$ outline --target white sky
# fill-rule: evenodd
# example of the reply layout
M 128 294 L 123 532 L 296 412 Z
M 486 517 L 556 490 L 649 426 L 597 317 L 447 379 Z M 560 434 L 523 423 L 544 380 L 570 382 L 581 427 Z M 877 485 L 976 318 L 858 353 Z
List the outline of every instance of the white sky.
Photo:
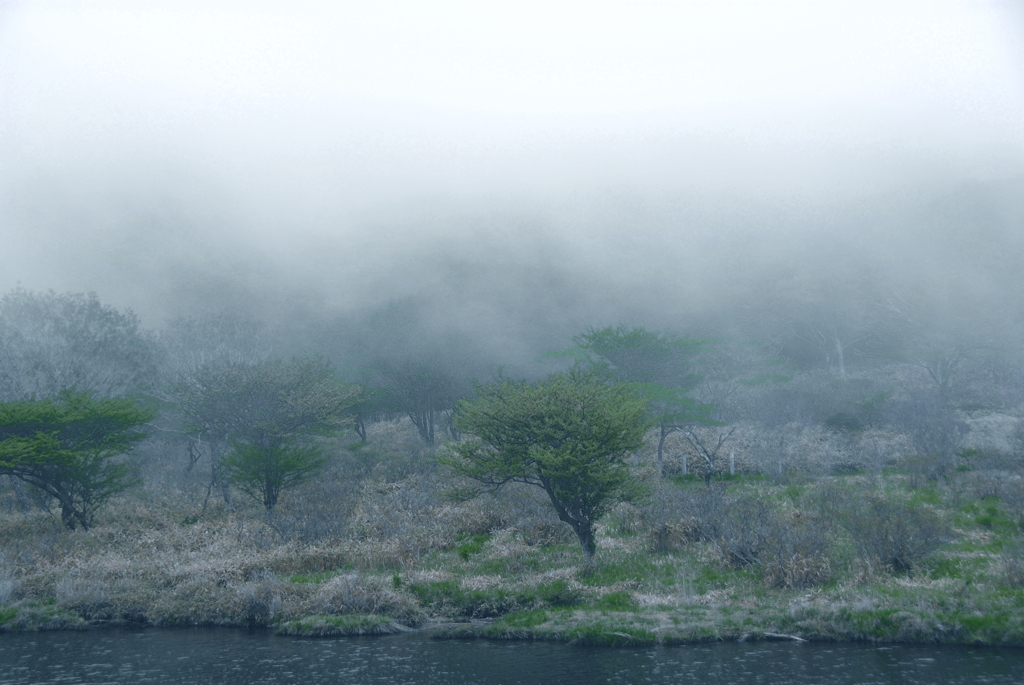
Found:
M 746 145 L 786 142 L 840 150 L 880 141 L 912 147 L 977 146 L 1024 142 L 1024 64 L 1020 17 L 1009 2 L 563 2 L 521 3 L 445 2 L 301 3 L 135 2 L 7 2 L 0 13 L 0 118 L 9 152 L 26 161 L 59 161 L 73 154 L 98 155 L 97 148 L 141 147 L 143 153 L 200 155 L 234 145 L 260 155 L 329 155 L 333 145 L 355 154 L 400 161 L 403 153 L 498 155 L 523 147 L 624 140 L 627 144 L 689 135 L 721 138 Z

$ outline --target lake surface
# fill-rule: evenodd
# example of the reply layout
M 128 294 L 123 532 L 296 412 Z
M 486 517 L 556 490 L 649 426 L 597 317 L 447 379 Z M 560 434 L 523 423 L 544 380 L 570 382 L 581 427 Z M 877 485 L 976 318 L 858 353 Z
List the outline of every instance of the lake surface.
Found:
M 802 685 L 897 684 L 1024 683 L 1024 650 L 959 647 L 844 645 L 803 643 L 727 643 L 708 645 L 627 649 L 589 648 L 547 643 L 464 641 L 430 641 L 423 632 L 379 637 L 312 639 L 275 636 L 269 633 L 198 627 L 194 629 L 116 629 L 108 631 L 0 634 L 0 685 L 30 683 L 138 683 L 239 684 L 262 683 L 459 684 L 482 683 L 497 685 L 556 683 L 567 685 L 604 683 L 683 684 L 798 683 Z

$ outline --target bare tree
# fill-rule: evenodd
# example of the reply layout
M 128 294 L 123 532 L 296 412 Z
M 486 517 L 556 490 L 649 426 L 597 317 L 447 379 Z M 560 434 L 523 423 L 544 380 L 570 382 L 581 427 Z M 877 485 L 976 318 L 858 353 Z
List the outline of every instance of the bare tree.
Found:
M 735 427 L 724 427 L 698 432 L 701 430 L 694 426 L 689 426 L 682 431 L 684 436 L 704 465 L 704 475 L 706 485 L 710 486 L 712 477 L 717 468 L 717 458 L 722 448 L 735 431 Z

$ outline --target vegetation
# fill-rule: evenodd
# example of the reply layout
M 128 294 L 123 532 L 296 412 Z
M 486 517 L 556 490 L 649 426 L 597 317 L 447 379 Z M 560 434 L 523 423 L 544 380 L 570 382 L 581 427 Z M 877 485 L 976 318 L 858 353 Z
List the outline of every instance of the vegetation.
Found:
M 360 401 L 360 388 L 339 383 L 333 379 L 330 367 L 319 358 L 293 360 L 289 363 L 233 364 L 203 367 L 179 389 L 179 407 L 189 422 L 192 431 L 218 443 L 231 445 L 232 452 L 217 465 L 227 480 L 261 502 L 268 511 L 274 508 L 283 489 L 295 486 L 314 476 L 326 460 L 317 446 L 309 442 L 314 435 L 329 435 L 342 429 L 347 423 L 347 412 Z
M 134 374 L 141 356 L 109 357 L 75 347 L 5 361 L 0 391 L 0 630 L 71 629 L 115 623 L 260 626 L 295 635 L 377 634 L 430 625 L 440 637 L 561 640 L 584 644 L 622 645 L 764 638 L 1024 644 L 1024 383 L 1017 389 L 1012 363 L 988 358 L 978 346 L 934 377 L 881 343 L 883 317 L 830 321 L 823 311 L 803 313 L 807 356 L 761 341 L 748 344 L 627 328 L 594 329 L 578 339 L 591 365 L 534 372 L 528 380 L 495 379 L 473 388 L 465 379 L 488 377 L 479 358 L 459 368 L 455 333 L 448 349 L 429 336 L 405 349 L 402 336 L 368 335 L 375 345 L 329 363 L 305 347 L 287 363 L 264 326 L 232 317 L 176 320 L 162 336 L 141 335 L 128 316 L 85 318 L 121 342 L 143 341 L 153 373 L 144 383 Z M 21 293 L 0 302 L 0 339 L 20 354 L 37 315 L 39 331 L 65 316 L 74 322 L 92 299 Z M 453 381 L 435 398 L 400 406 L 395 394 L 416 384 L 384 370 L 403 368 L 411 358 Z M 43 382 L 47 378 L 89 378 L 93 393 Z M 885 353 L 884 367 L 868 368 L 864 359 Z
M 712 425 L 716 423 L 709 416 L 715 407 L 697 401 L 689 394 L 701 379 L 698 355 L 711 342 L 648 331 L 641 328 L 620 327 L 589 331 L 576 337 L 578 347 L 596 358 L 592 361 L 598 371 L 614 379 L 631 384 L 635 391 L 645 399 L 650 417 L 659 429 L 657 456 L 658 474 L 664 474 L 664 448 L 666 440 L 672 433 L 684 431 L 696 424 Z
M 581 546 L 588 566 L 592 566 L 596 547 L 595 523 L 617 502 L 638 500 L 642 493 L 626 464 L 626 458 L 642 446 L 647 424 L 644 417 L 645 403 L 625 385 L 611 385 L 598 376 L 575 368 L 571 372 L 552 375 L 546 382 L 534 384 L 503 380 L 478 389 L 478 399 L 459 403 L 456 427 L 473 437 L 451 446 L 452 458 L 443 461 L 457 472 L 494 490 L 513 481 L 539 487 L 546 493 L 560 520 L 571 526 Z
M 15 401 L 0 403 L 0 474 L 20 479 L 56 499 L 61 509 L 61 521 L 72 530 L 79 524 L 86 530 L 91 526 L 96 508 L 132 485 L 131 467 L 120 458 L 145 436 L 137 429 L 153 415 L 127 399 L 95 399 L 88 394 L 66 390 L 56 399 Z

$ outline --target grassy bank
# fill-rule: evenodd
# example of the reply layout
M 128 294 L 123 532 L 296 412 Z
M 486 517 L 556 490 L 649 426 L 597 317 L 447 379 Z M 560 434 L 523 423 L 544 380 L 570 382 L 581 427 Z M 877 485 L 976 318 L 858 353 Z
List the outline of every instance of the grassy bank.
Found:
M 67 531 L 46 509 L 9 507 L 0 516 L 0 631 L 76 629 L 113 624 L 267 626 L 289 635 L 364 635 L 423 628 L 440 638 L 528 639 L 618 645 L 760 639 L 847 640 L 1024 645 L 1024 549 L 1016 493 L 1020 477 L 966 468 L 929 482 L 895 468 L 876 478 L 855 474 L 772 482 L 756 475 L 719 480 L 711 491 L 693 477 L 657 481 L 643 463 L 636 473 L 653 487 L 646 507 L 620 506 L 601 522 L 596 569 L 586 569 L 577 542 L 534 492 L 520 489 L 456 504 L 443 498 L 453 482 L 432 468 L 369 469 L 353 480 L 351 463 L 338 463 L 322 477 L 285 497 L 272 517 L 248 502 L 202 506 L 201 482 L 168 487 L 166 481 L 113 502 L 89 531 Z M 367 459 L 364 446 L 354 446 L 348 459 Z M 893 551 L 882 543 L 895 536 L 905 545 Z

